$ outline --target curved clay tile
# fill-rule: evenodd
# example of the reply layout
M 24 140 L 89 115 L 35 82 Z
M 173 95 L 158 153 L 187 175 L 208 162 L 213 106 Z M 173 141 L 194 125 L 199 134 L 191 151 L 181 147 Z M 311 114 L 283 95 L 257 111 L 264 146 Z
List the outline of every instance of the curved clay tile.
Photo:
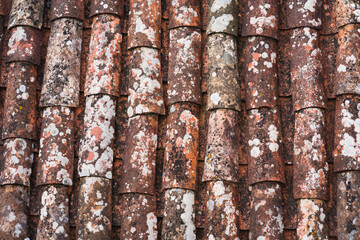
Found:
M 241 110 L 240 101 L 240 88 L 238 78 L 238 70 L 237 66 L 238 62 L 236 37 L 229 35 L 220 33 L 208 36 L 207 42 L 208 60 L 207 65 L 208 83 L 208 89 L 207 110 L 220 109 L 230 109 L 239 111 Z
M 196 184 L 197 154 L 199 139 L 199 122 L 198 124 L 199 109 L 198 105 L 190 103 L 179 103 L 177 104 L 171 105 L 167 119 L 166 135 L 165 156 L 163 177 L 162 184 L 165 189 L 175 188 L 179 188 L 195 190 Z
M 195 194 L 193 190 L 178 189 L 170 189 L 165 191 L 164 199 L 165 203 L 164 216 L 162 224 L 163 228 L 161 233 L 162 239 L 196 239 L 195 216 L 194 212 L 195 202 Z
M 53 21 L 57 19 L 64 18 L 72 18 L 77 19 L 81 21 L 84 19 L 84 0 L 51 0 L 51 4 L 50 21 Z
M 336 62 L 336 57 L 338 50 L 339 45 L 338 42 L 338 36 L 336 35 L 323 35 L 321 36 L 320 37 L 320 47 L 322 51 L 322 59 L 323 71 L 324 85 L 327 98 L 335 98 L 335 90 Z
M 310 27 L 312 28 L 321 29 L 322 24 L 321 17 L 322 4 L 322 0 L 280 0 L 280 29 L 287 29 L 303 27 Z
M 39 222 L 37 228 L 37 234 L 36 239 L 41 240 L 45 239 L 62 240 L 70 240 L 69 231 L 69 205 L 68 194 L 69 190 L 68 186 L 54 185 L 46 185 L 42 187 Z
M 119 159 L 123 159 L 125 145 L 126 137 L 126 133 L 128 117 L 127 112 L 127 98 L 126 96 L 122 96 L 118 98 L 117 97 L 116 107 L 115 128 L 114 152 L 114 157 Z
M 283 219 L 283 214 L 281 194 L 281 186 L 279 183 L 271 182 L 264 182 L 253 185 L 251 192 L 251 207 L 250 224 L 250 228 L 249 239 L 283 239 L 284 226 Z
M 129 117 L 140 114 L 150 113 L 161 114 L 165 113 L 162 83 L 161 78 L 161 72 L 160 51 L 152 48 L 142 47 L 131 50 L 130 55 L 129 80 L 129 94 L 128 103 L 129 101 L 128 113 Z
M 16 26 L 29 26 L 34 28 L 41 29 L 43 21 L 44 4 L 45 0 L 13 0 L 11 9 L 9 17 L 8 27 L 9 29 Z
M 311 107 L 326 108 L 326 99 L 323 82 L 321 58 L 321 51 L 319 45 L 319 40 L 320 40 L 318 31 L 308 27 L 302 28 L 294 29 L 290 40 L 292 45 L 290 63 L 291 61 L 291 76 L 294 111 Z
M 337 27 L 341 27 L 348 24 L 355 23 L 360 23 L 359 13 L 360 7 L 360 3 L 356 0 L 337 0 L 336 3 L 336 19 Z
M 285 182 L 284 169 L 284 161 L 282 158 L 282 140 L 279 114 L 277 109 L 260 108 L 262 109 L 255 109 L 248 111 L 247 121 L 248 123 L 248 134 L 249 138 L 247 143 L 248 145 L 248 157 L 247 155 L 249 166 L 249 184 L 253 184 L 265 181 L 276 182 Z
M 298 214 L 297 212 L 298 219 L 297 230 L 296 228 L 297 239 L 306 239 L 310 237 L 310 239 L 328 239 L 328 231 L 326 221 L 327 206 L 325 201 L 316 199 L 299 199 L 298 202 Z
M 161 0 L 151 0 L 147 1 L 139 0 L 130 0 L 130 17 L 128 35 L 128 48 L 143 47 L 161 48 Z
M 76 235 L 77 239 L 111 239 L 111 217 L 112 213 L 111 202 L 111 180 L 97 177 L 85 177 L 80 179 L 80 185 L 78 207 L 77 211 L 78 215 L 76 230 Z
M 339 95 L 336 100 L 335 113 L 334 154 L 334 171 L 339 172 L 353 170 L 360 170 L 360 138 L 359 140 L 360 128 L 359 126 L 360 122 L 360 96 L 356 95 Z
M 201 91 L 200 87 L 201 81 L 201 68 L 199 62 L 201 62 L 201 33 L 198 29 L 186 27 L 182 27 L 170 30 L 169 58 L 168 79 L 169 86 L 168 93 L 168 104 L 172 104 L 178 102 L 193 102 L 199 104 L 201 103 Z
M 74 121 L 74 110 L 66 107 L 49 107 L 44 109 L 42 117 L 42 123 L 40 144 L 39 155 L 40 161 L 38 169 L 37 185 L 53 184 L 73 185 L 74 154 L 74 147 L 73 143 L 74 139 L 73 125 Z
M 84 121 L 84 126 L 82 138 L 80 142 L 79 153 L 78 173 L 80 177 L 103 177 L 108 179 L 112 179 L 113 157 L 113 146 L 115 130 L 115 105 L 116 103 L 114 98 L 108 95 L 93 95 L 87 97 L 86 101 Z
M 245 7 L 245 14 L 242 29 L 242 36 L 263 36 L 278 39 L 279 18 L 278 14 L 279 0 L 260 0 L 262 1 L 255 0 L 251 0 L 246 2 Z
M 218 110 L 211 111 L 208 124 L 207 145 L 204 167 L 204 172 L 202 177 L 202 181 L 223 181 L 236 183 L 239 182 L 239 158 L 238 149 L 239 139 L 237 119 L 238 117 L 238 112 L 236 111 L 224 109 L 216 109 Z
M 237 193 L 235 187 L 222 181 L 215 181 L 206 183 L 207 194 L 207 198 L 206 207 L 207 205 L 206 214 L 205 233 L 206 239 L 225 239 L 234 240 L 238 239 L 238 227 L 239 215 L 238 206 L 235 194 Z
M 158 234 L 157 225 L 157 218 L 155 214 L 156 206 L 156 201 L 155 196 L 151 196 L 143 194 L 123 194 L 121 197 L 121 226 L 120 239 L 157 239 Z
M 250 109 L 264 107 L 274 108 L 277 104 L 277 69 L 276 63 L 277 53 L 276 48 L 277 41 L 273 39 L 265 37 L 258 37 L 256 36 L 247 38 L 246 44 L 244 52 L 245 58 L 245 91 L 246 109 Z
M 168 0 L 169 8 L 169 28 L 171 29 L 179 27 L 192 27 L 201 28 L 200 1 L 196 0 Z
M 207 23 L 206 34 L 209 35 L 215 33 L 224 33 L 233 35 L 238 36 L 238 0 L 209 0 L 209 9 L 207 15 Z
M 321 17 L 322 15 L 322 25 L 321 34 L 328 35 L 335 34 L 338 32 L 337 23 L 336 24 L 337 18 L 337 12 L 336 14 L 337 8 L 337 1 L 329 0 L 323 0 Z
M 80 60 L 82 36 L 82 22 L 76 19 L 66 18 L 56 19 L 52 24 L 47 52 L 46 63 L 44 71 L 45 72 L 44 77 L 40 102 L 41 107 L 55 106 L 74 107 L 78 106 L 79 100 L 80 68 Z
M 4 16 L 5 14 L 5 3 L 6 5 L 5 1 L 1 1 L 0 4 L 0 16 Z
M 138 193 L 155 195 L 155 175 L 156 153 L 157 142 L 158 120 L 158 115 L 139 115 L 129 119 L 126 141 L 124 158 L 123 161 L 121 178 L 120 183 L 120 193 Z
M 0 165 L 0 185 L 11 184 L 18 184 L 24 186 L 30 186 L 30 177 L 32 170 L 32 165 L 34 161 L 34 157 L 33 150 L 34 146 L 33 141 L 21 138 L 12 138 L 10 139 L 6 139 L 2 150 L 2 161 Z
M 325 137 L 325 124 L 324 113 L 322 109 L 314 108 L 307 108 L 295 113 L 295 124 L 294 147 L 294 168 L 293 191 L 294 198 L 303 198 L 328 200 L 328 175 L 329 167 L 326 160 Z
M 36 65 L 40 65 L 41 57 L 42 33 L 40 30 L 25 26 L 17 26 L 19 27 L 12 28 L 9 33 L 10 37 L 8 41 L 7 47 L 7 54 L 4 62 L 12 62 L 19 61 L 31 63 Z
M 9 71 L 8 76 L 8 86 L 6 95 L 5 108 L 4 123 L 3 138 L 17 137 L 31 139 L 37 138 L 36 128 L 37 112 L 36 105 L 37 101 L 36 90 L 37 69 L 35 65 L 23 62 L 13 62 L 8 65 Z
M 280 113 L 281 128 L 281 132 L 283 141 L 283 153 L 282 153 L 285 164 L 292 164 L 293 162 L 293 143 L 294 137 L 295 119 L 295 115 L 293 111 L 292 101 L 291 97 L 280 97 L 279 100 L 279 105 L 278 109 Z
M 337 173 L 337 235 L 338 239 L 352 239 L 360 238 L 360 228 L 359 224 L 360 206 L 360 200 L 359 202 L 360 194 L 359 190 L 360 186 L 360 171 L 348 171 L 346 172 Z
M 91 6 L 90 13 L 90 17 L 92 17 L 99 14 L 99 15 L 104 14 L 110 14 L 118 16 L 122 16 L 123 12 L 124 2 L 124 0 L 91 0 Z
M 121 32 L 121 22 L 119 17 L 108 14 L 101 14 L 93 18 L 91 37 L 87 63 L 87 70 L 85 86 L 85 96 L 96 94 L 106 94 L 115 96 L 119 96 L 119 90 L 121 67 L 121 43 L 122 39 Z
M 28 224 L 28 219 L 29 191 L 28 187 L 17 185 L 7 185 L 3 186 L 0 186 L 0 204 L 1 202 L 0 211 L 0 220 L 1 238 L 6 239 L 20 240 L 25 239 L 29 239 Z
M 359 77 L 360 73 L 360 66 L 359 62 L 360 52 L 360 24 L 351 24 L 339 29 L 338 41 L 339 47 L 337 51 L 336 63 L 335 90 L 335 95 L 348 94 L 360 94 L 360 81 Z M 358 11 L 360 12 L 360 8 Z

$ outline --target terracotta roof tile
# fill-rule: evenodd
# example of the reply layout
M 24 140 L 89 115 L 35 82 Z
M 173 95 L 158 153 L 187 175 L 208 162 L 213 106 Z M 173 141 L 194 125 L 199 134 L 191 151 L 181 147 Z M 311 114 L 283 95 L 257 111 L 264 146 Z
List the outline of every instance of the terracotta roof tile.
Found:
M 111 14 L 119 16 L 122 16 L 123 12 L 124 4 L 124 0 L 91 0 L 91 6 L 90 15 L 91 17 L 95 15 Z
M 279 0 L 263 0 L 259 1 L 255 0 L 251 0 L 246 2 L 245 7 L 245 14 L 243 22 L 242 32 L 242 36 L 255 36 L 253 35 L 270 37 L 278 40 L 279 15 L 278 17 L 279 11 Z
M 336 1 L 336 22 L 338 27 L 341 27 L 348 24 L 353 23 L 360 23 L 358 16 L 358 11 L 360 7 L 360 5 L 357 1 L 351 0 L 340 0 Z
M 79 97 L 80 69 L 80 62 L 81 44 L 82 40 L 81 36 L 82 32 L 82 22 L 76 19 L 66 18 L 61 18 L 54 21 L 51 28 L 48 51 L 47 52 L 47 59 L 45 68 L 45 72 L 40 103 L 41 107 L 54 106 L 75 107 L 78 105 Z
M 339 47 L 337 51 L 336 64 L 335 87 L 334 85 L 336 95 L 347 94 L 360 94 L 359 76 L 360 66 L 358 60 L 360 53 L 359 54 L 360 30 L 360 24 L 351 24 L 339 29 L 339 33 L 338 40 Z
M 195 190 L 196 182 L 197 154 L 199 138 L 199 133 L 198 120 L 199 110 L 198 105 L 190 103 L 180 103 L 171 105 L 167 120 L 166 135 L 167 139 L 165 147 L 165 156 L 163 178 L 162 184 L 165 189 L 175 188 L 179 188 Z
M 163 226 L 161 235 L 163 239 L 178 239 L 180 236 L 184 239 L 196 239 L 195 228 L 195 216 L 193 211 L 195 203 L 195 195 L 194 191 L 190 190 L 180 189 L 175 188 L 166 190 L 164 198 L 165 203 L 164 216 L 162 224 Z
M 107 14 L 102 14 L 94 17 L 93 21 L 90 44 L 90 47 L 87 60 L 87 70 L 85 86 L 85 96 L 96 94 L 106 94 L 115 96 L 119 96 L 119 88 L 121 67 L 120 63 L 121 59 L 121 31 L 120 18 Z
M 224 1 L 213 0 L 209 0 L 209 10 L 207 16 L 207 26 L 206 31 L 207 35 L 214 33 L 223 33 L 235 35 L 238 35 L 238 23 L 237 19 L 238 15 L 238 5 L 236 0 Z
M 266 238 L 273 239 L 282 239 L 284 227 L 281 194 L 281 186 L 279 183 L 271 182 L 265 182 L 254 185 L 252 188 L 251 195 L 251 206 L 250 225 L 250 229 L 249 238 L 252 239 Z
M 291 88 L 292 84 L 291 77 L 292 66 L 291 65 L 292 45 L 291 41 L 292 33 L 293 30 L 287 30 L 283 31 L 279 31 L 279 38 L 277 51 L 277 55 L 278 81 L 278 88 L 279 96 L 283 96 L 285 97 L 290 96 L 292 95 Z
M 78 217 L 76 229 L 77 229 L 76 234 L 77 239 L 110 239 L 111 233 L 111 217 L 112 213 L 111 202 L 111 180 L 97 177 L 85 177 L 80 179 L 80 183 L 78 209 Z
M 43 17 L 44 5 L 45 0 L 13 0 L 9 17 L 8 28 L 11 28 L 17 26 L 29 26 L 34 28 L 41 29 L 43 21 Z
M 171 29 L 179 27 L 191 27 L 202 28 L 201 24 L 200 5 L 201 1 L 195 0 L 168 0 L 169 4 L 169 28 Z
M 335 80 L 336 72 L 336 57 L 339 45 L 338 42 L 338 36 L 337 34 L 335 35 L 324 35 L 320 36 L 320 47 L 322 51 L 322 61 L 323 71 L 324 85 L 327 98 L 335 98 L 335 84 L 336 78 Z
M 327 0 L 323 0 L 321 16 L 322 16 L 322 26 L 321 33 L 327 35 L 334 34 L 338 32 L 336 21 L 337 19 L 336 20 L 337 12 L 336 14 L 337 8 L 337 1 Z
M 51 0 L 51 5 L 50 20 L 53 21 L 57 19 L 64 18 L 72 18 L 80 20 L 84 20 L 84 0 L 72 1 L 74 0 Z

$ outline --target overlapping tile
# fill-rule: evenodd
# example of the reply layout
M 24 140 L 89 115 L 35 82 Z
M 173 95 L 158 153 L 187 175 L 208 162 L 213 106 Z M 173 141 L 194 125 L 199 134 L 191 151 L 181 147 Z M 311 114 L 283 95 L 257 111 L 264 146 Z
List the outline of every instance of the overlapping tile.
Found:
M 209 35 L 213 33 L 225 33 L 234 35 L 238 35 L 238 23 L 237 19 L 238 7 L 236 0 L 225 1 L 217 0 L 209 0 L 209 10 L 207 16 L 207 24 L 206 33 Z
M 28 1 L 20 0 L 13 0 L 11 9 L 9 17 L 8 28 L 11 28 L 17 26 L 28 26 L 39 29 L 42 27 L 43 19 L 44 4 L 45 0 L 26 0 Z
M 81 20 L 85 19 L 84 18 L 84 0 L 75 1 L 71 0 L 51 0 L 51 5 L 50 20 L 53 21 L 57 19 L 66 18 L 71 18 Z
M 191 27 L 202 28 L 201 24 L 200 5 L 201 2 L 196 0 L 168 0 L 169 4 L 169 28 L 171 29 L 179 27 Z
M 95 15 L 110 14 L 121 16 L 123 12 L 124 2 L 123 0 L 91 0 L 91 4 L 90 15 L 91 17 Z

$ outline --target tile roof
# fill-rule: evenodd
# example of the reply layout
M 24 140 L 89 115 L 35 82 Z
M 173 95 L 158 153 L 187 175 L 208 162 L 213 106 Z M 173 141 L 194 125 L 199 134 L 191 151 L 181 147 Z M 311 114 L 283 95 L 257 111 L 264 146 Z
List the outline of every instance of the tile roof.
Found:
M 357 0 L 201 0 L 0 0 L 0 231 L 0 239 L 290 239 L 360 239 L 360 139 L 360 110 L 359 49 L 360 5 Z

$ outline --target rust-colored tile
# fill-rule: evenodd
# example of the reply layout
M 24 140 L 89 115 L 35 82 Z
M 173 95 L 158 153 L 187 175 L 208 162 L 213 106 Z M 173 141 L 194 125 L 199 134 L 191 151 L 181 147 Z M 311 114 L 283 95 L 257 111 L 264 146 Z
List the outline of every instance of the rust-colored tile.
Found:
M 208 42 L 208 37 L 205 32 L 202 32 L 202 43 L 201 50 L 202 54 L 201 69 L 202 70 L 201 75 L 201 91 L 202 93 L 206 93 L 207 91 L 209 78 L 208 69 L 208 59 L 209 57 L 207 44 Z
M 246 165 L 240 165 L 239 170 L 240 174 L 239 177 L 240 181 L 239 182 L 239 186 L 237 196 L 239 204 L 239 212 L 240 210 L 239 219 L 239 229 L 244 230 L 249 230 L 250 228 L 251 205 L 251 191 L 252 187 L 250 185 L 249 187 L 248 176 L 248 166 Z
M 284 161 L 282 158 L 282 140 L 280 124 L 280 119 L 278 110 L 276 109 L 261 108 L 261 109 L 248 110 L 248 134 L 249 138 L 247 143 L 249 147 L 247 159 L 248 159 L 249 169 L 249 182 L 251 185 L 259 182 L 268 181 L 283 182 L 285 181 L 284 172 Z
M 358 12 L 360 8 L 360 4 L 358 1 L 354 0 L 340 0 L 336 1 L 333 2 L 336 2 L 335 9 L 336 7 L 336 23 L 339 28 L 345 25 L 352 23 L 360 23 L 359 15 Z
M 317 199 L 299 199 L 298 202 L 298 223 L 296 231 L 297 239 L 304 239 L 308 238 L 313 239 L 328 239 L 328 228 L 327 224 L 326 219 L 327 210 L 325 201 Z
M 253 35 L 270 37 L 278 40 L 279 17 L 278 14 L 279 0 L 260 0 L 262 1 L 254 0 L 249 0 L 251 1 L 246 1 L 244 18 L 242 30 L 242 36 L 255 36 Z
M 359 222 L 360 208 L 359 194 L 360 182 L 360 172 L 356 171 L 348 171 L 346 172 L 337 173 L 337 231 L 339 239 L 355 239 L 360 238 L 360 226 Z
M 37 229 L 37 235 L 36 239 L 41 240 L 49 239 L 58 240 L 69 240 L 70 229 L 69 228 L 69 211 L 68 190 L 68 186 L 50 185 L 46 185 L 42 187 L 42 192 L 40 208 L 40 214 L 39 223 Z
M 277 80 L 276 57 L 277 43 L 274 39 L 263 37 L 248 37 L 246 43 L 244 52 L 245 58 L 244 66 L 245 74 L 245 91 L 246 109 L 250 109 L 264 107 L 274 108 L 277 104 Z
M 239 37 L 237 46 L 238 48 L 238 63 L 239 75 L 240 95 L 241 101 L 245 101 L 245 75 L 247 71 L 247 68 L 245 60 L 246 57 L 245 52 L 246 49 L 245 49 L 247 42 L 248 37 Z
M 6 97 L 4 109 L 5 113 L 4 118 L 3 139 L 14 137 L 18 137 L 32 139 L 36 139 L 36 120 L 37 116 L 36 107 L 37 103 L 36 90 L 36 79 L 37 75 L 36 66 L 23 62 L 15 62 L 8 65 L 9 70 L 8 79 L 8 87 L 6 93 Z
M 326 157 L 325 138 L 325 122 L 323 110 L 316 108 L 307 108 L 295 113 L 295 123 L 294 146 L 294 169 L 293 190 L 294 198 L 298 199 L 301 198 L 312 198 L 327 200 L 328 198 L 328 174 L 329 168 Z
M 287 229 L 296 229 L 297 225 L 297 201 L 293 196 L 293 166 L 291 165 L 286 165 L 285 168 L 285 173 L 286 183 L 282 188 L 282 194 L 284 218 L 283 217 L 284 224 L 284 228 Z
M 202 24 L 202 30 L 206 30 L 207 26 L 208 17 L 209 9 L 209 4 L 210 0 L 202 0 L 201 3 L 201 16 L 202 20 L 201 18 Z
M 335 86 L 336 64 L 336 57 L 338 49 L 338 40 L 337 42 L 338 36 L 336 35 L 323 35 L 321 36 L 320 37 L 320 44 L 322 52 L 322 57 L 323 73 L 325 90 L 327 98 L 335 98 L 335 91 L 334 86 Z
M 184 101 L 201 104 L 201 91 L 200 87 L 201 81 L 201 70 L 199 62 L 201 62 L 201 35 L 200 30 L 186 27 L 182 27 L 170 30 L 169 60 L 168 79 L 169 84 L 168 97 L 168 103 L 171 104 Z
M 208 120 L 211 112 L 206 110 L 207 95 L 205 92 L 202 96 L 202 103 L 200 107 L 199 118 L 199 151 L 198 149 L 199 155 L 199 161 L 204 161 L 205 159 L 207 143 L 208 125 Z
M 6 5 L 5 1 L 1 1 L 0 4 L 0 14 L 2 17 L 5 13 L 5 3 Z
M 222 181 L 216 181 L 214 182 L 208 182 L 206 187 L 207 191 L 206 214 L 205 233 L 206 239 L 224 239 L 233 240 L 238 239 L 238 221 L 239 213 L 235 195 L 237 192 L 234 186 L 226 183 Z
M 120 193 L 140 193 L 155 195 L 155 176 L 156 154 L 157 140 L 158 120 L 157 115 L 140 115 L 129 119 L 128 123 L 124 157 L 123 162 L 120 187 Z
M 42 85 L 43 81 L 45 65 L 46 61 L 46 57 L 48 45 L 48 42 L 50 34 L 50 29 L 44 28 L 40 31 L 42 32 L 42 36 L 41 51 L 40 64 L 37 68 L 37 90 L 41 90 Z
M 281 120 L 281 131 L 283 142 L 283 149 L 282 156 L 285 163 L 286 164 L 292 164 L 293 162 L 293 145 L 294 137 L 295 119 L 295 115 L 293 111 L 292 101 L 291 97 L 280 97 L 279 100 L 280 122 Z
M 19 138 L 15 138 L 11 139 L 6 139 L 2 151 L 2 160 L 0 164 L 0 185 L 9 184 L 17 184 L 25 186 L 30 186 L 31 167 L 34 161 L 33 147 L 33 141 L 25 139 Z
M 198 122 L 199 110 L 198 105 L 190 103 L 179 103 L 171 106 L 169 114 L 167 118 L 167 126 L 166 135 L 167 139 L 165 147 L 165 154 L 163 178 L 163 186 L 165 189 L 174 188 L 179 188 L 195 190 L 196 184 L 196 175 L 199 139 L 199 127 Z
M 124 0 L 91 0 L 91 4 L 90 17 L 94 16 L 95 15 L 108 14 L 112 14 L 118 16 L 122 16 L 123 12 L 124 2 Z
M 161 48 L 161 0 L 146 1 L 136 0 L 130 0 L 130 17 L 128 35 L 128 48 L 142 47 L 146 47 Z
M 77 107 L 79 98 L 80 68 L 80 64 L 82 25 L 80 20 L 67 18 L 62 18 L 53 22 L 51 29 L 45 69 L 44 83 L 42 89 L 42 94 L 40 102 L 40 107 L 53 106 Z
M 240 89 L 238 78 L 238 71 L 237 66 L 238 62 L 237 55 L 237 42 L 235 37 L 227 34 L 220 33 L 208 36 L 207 43 L 208 58 L 207 67 L 207 73 L 209 77 L 207 90 L 208 94 L 207 109 L 210 110 L 221 108 L 231 109 L 240 111 L 241 107 Z
M 36 179 L 38 168 L 39 163 L 39 159 L 38 154 L 34 154 L 34 161 L 33 161 L 31 174 L 30 181 L 30 194 L 29 211 L 29 215 L 32 215 L 37 216 L 40 214 L 40 210 L 41 194 L 41 186 L 36 186 Z
M 91 35 L 92 30 L 83 28 L 82 36 L 81 51 L 80 60 L 81 58 L 80 67 L 80 91 L 84 91 L 85 87 L 85 82 L 86 82 L 88 66 L 89 56 L 89 49 L 90 45 Z
M 269 182 L 261 182 L 263 183 L 258 183 L 252 186 L 251 196 L 252 200 L 251 204 L 250 227 L 249 239 L 260 239 L 264 238 L 273 239 L 283 239 L 283 232 L 284 228 L 283 217 L 283 211 L 281 195 L 281 187 L 279 183 Z
M 42 31 L 35 29 L 31 27 L 23 26 L 17 26 L 19 27 L 12 28 L 9 33 L 10 37 L 8 41 L 7 48 L 7 54 L 5 60 L 7 62 L 19 61 L 28 62 L 36 65 L 40 64 L 41 51 L 42 35 Z
M 0 217 L 1 239 L 12 239 L 17 240 L 24 239 L 28 239 L 29 235 L 28 228 L 28 220 L 29 192 L 28 194 L 29 189 L 28 187 L 16 185 L 7 185 L 3 186 L 0 186 Z
M 111 202 L 111 180 L 97 177 L 85 177 L 80 180 L 79 200 L 78 205 L 78 220 L 76 228 L 77 229 L 76 234 L 77 239 L 111 239 L 111 217 L 112 213 Z
M 309 27 L 319 29 L 321 29 L 322 23 L 321 18 L 322 4 L 322 0 L 315 0 L 310 2 L 307 0 L 298 0 L 294 1 L 290 0 L 280 0 L 280 29 L 287 29 L 303 27 Z
M 158 117 L 159 121 L 158 126 L 158 144 L 157 148 L 160 149 L 165 149 L 167 141 L 166 135 L 167 127 L 167 121 L 168 115 L 159 115 Z
M 321 33 L 325 35 L 327 35 L 334 34 L 338 32 L 336 21 L 337 13 L 336 14 L 337 8 L 336 1 L 330 0 L 323 0 L 322 9 L 322 14 L 321 12 L 322 20 L 322 26 Z
M 122 38 L 120 28 L 120 18 L 109 14 L 101 14 L 93 18 L 91 38 L 87 64 L 87 73 L 85 85 L 85 96 L 96 94 L 106 94 L 115 96 L 119 96 L 119 90 L 121 67 L 120 61 L 121 59 L 121 40 Z
M 127 98 L 126 96 L 122 96 L 118 98 L 117 97 L 116 107 L 115 128 L 114 152 L 114 157 L 116 158 L 123 159 L 126 137 L 126 132 L 128 119 L 127 112 Z
M 238 119 L 237 121 L 239 126 L 238 131 L 238 135 L 239 141 L 238 146 L 239 160 L 239 164 L 247 164 L 248 162 L 247 153 L 248 149 L 249 151 L 247 142 L 249 137 L 247 133 L 248 126 L 247 119 L 247 112 L 245 109 L 245 103 L 243 100 L 241 103 L 241 110 L 239 114 L 238 115 Z
M 298 239 L 296 237 L 296 230 L 285 230 L 284 233 L 284 240 L 294 240 Z
M 336 110 L 335 112 L 336 100 L 331 98 L 328 102 L 328 107 L 325 111 L 325 133 L 326 157 L 328 162 L 332 162 L 334 161 L 334 157 L 333 155 L 334 151 L 334 147 L 335 141 L 334 142 L 335 132 L 335 116 Z
M 74 155 L 78 157 L 79 156 L 80 144 L 82 138 L 84 126 L 85 105 L 85 96 L 82 94 L 84 93 L 80 93 L 79 101 L 79 105 L 78 107 L 74 109 Z
M 359 127 L 360 119 L 360 97 L 356 95 L 342 95 L 337 97 L 336 101 L 335 112 L 334 153 L 334 167 L 336 172 L 351 170 L 360 170 L 360 142 L 359 135 L 360 131 Z
M 45 0 L 13 0 L 11 9 L 9 17 L 8 28 L 11 28 L 17 26 L 28 26 L 33 27 L 39 29 L 41 29 L 43 21 L 44 1 Z
M 165 203 L 164 216 L 162 224 L 162 239 L 196 239 L 195 216 L 194 206 L 195 204 L 195 195 L 194 191 L 190 190 L 178 189 L 170 189 L 165 191 Z
M 40 143 L 39 156 L 40 160 L 37 179 L 37 185 L 52 184 L 57 184 L 72 185 L 74 156 L 74 144 L 73 146 L 74 136 L 73 128 L 74 120 L 74 114 L 73 109 L 62 107 L 51 107 L 44 109 L 43 114 L 41 136 Z
M 123 194 L 121 198 L 122 203 L 121 208 L 121 228 L 120 239 L 157 239 L 158 230 L 157 229 L 157 217 L 155 216 L 156 204 L 155 196 L 144 195 L 140 194 Z
M 163 83 L 168 81 L 169 59 L 169 53 L 170 37 L 170 33 L 168 25 L 169 25 L 169 21 L 165 19 L 165 21 L 163 18 L 162 22 L 161 27 L 162 25 L 161 32 L 162 36 L 161 37 L 161 45 L 162 43 L 161 50 L 161 73 Z
M 155 49 L 142 47 L 143 48 L 137 48 L 131 51 L 129 74 L 129 96 L 128 100 L 129 104 L 128 113 L 129 117 L 139 114 L 150 113 L 161 114 L 161 115 L 165 113 L 162 82 L 161 78 L 160 51 Z
M 28 221 L 29 235 L 29 239 L 36 239 L 37 227 L 39 219 L 39 217 L 37 216 L 29 216 Z
M 347 94 L 360 94 L 360 86 L 359 82 L 360 68 L 359 60 L 360 54 L 360 24 L 352 24 L 343 27 L 339 29 L 338 41 L 339 47 L 337 50 L 336 64 L 335 87 L 334 85 L 336 95 Z
M 208 12 L 207 17 L 207 26 L 206 31 L 207 35 L 214 33 L 225 33 L 234 35 L 238 35 L 238 5 L 238 1 L 234 0 L 224 1 L 220 2 L 216 0 L 208 0 L 209 4 Z
M 126 97 L 129 93 L 129 83 L 130 73 L 129 69 L 130 65 L 130 51 L 127 51 L 127 43 L 128 39 L 127 35 L 122 34 L 122 45 L 121 47 L 122 51 L 121 59 L 122 67 L 120 77 L 121 78 L 120 83 L 120 95 L 126 95 Z
M 179 27 L 192 27 L 201 28 L 200 4 L 201 1 L 195 0 L 194 0 L 169 0 L 169 28 L 171 29 Z
M 74 168 L 73 179 L 73 184 L 70 188 L 69 199 L 69 223 L 70 227 L 76 227 L 76 225 L 78 221 L 78 211 L 79 207 L 78 202 L 79 202 L 80 184 L 80 179 L 76 168 Z M 74 166 L 77 166 L 78 162 L 78 160 L 76 157 L 74 160 Z
M 72 1 L 74 0 L 52 0 L 51 5 L 50 20 L 53 21 L 60 18 L 72 18 L 80 20 L 84 20 L 84 0 Z
M 307 28 L 294 29 L 290 40 L 292 45 L 290 63 L 291 61 L 291 74 L 293 102 L 295 111 L 305 108 L 313 107 L 326 108 L 326 100 L 322 76 L 321 51 L 319 47 L 319 32 L 314 29 L 306 27 Z
M 290 96 L 292 95 L 291 88 L 292 84 L 291 83 L 291 53 L 292 49 L 291 44 L 292 30 L 288 30 L 284 31 L 280 31 L 279 33 L 279 37 L 277 53 L 277 57 L 278 79 L 278 86 L 279 96 L 285 96 L 283 97 Z
M 113 157 L 113 149 L 115 129 L 115 113 L 116 103 L 114 98 L 108 95 L 94 95 L 86 97 L 86 102 L 84 120 L 84 126 L 82 138 L 80 142 L 78 171 L 80 177 L 102 177 L 110 179 L 112 178 Z
M 338 233 L 337 228 L 337 191 L 338 187 L 337 182 L 337 174 L 339 173 L 334 172 L 334 168 L 333 164 L 329 164 L 329 170 L 330 168 L 329 175 L 329 201 L 327 201 L 327 206 L 328 212 L 327 214 L 328 218 L 327 218 L 329 229 L 329 236 L 337 237 Z
M 204 172 L 202 177 L 202 181 L 220 181 L 233 182 L 237 183 L 239 180 L 239 157 L 238 148 L 239 140 L 238 131 L 239 127 L 237 122 L 238 118 L 238 113 L 237 111 L 222 109 L 218 109 L 214 111 L 211 111 L 208 124 L 207 145 L 204 167 Z

